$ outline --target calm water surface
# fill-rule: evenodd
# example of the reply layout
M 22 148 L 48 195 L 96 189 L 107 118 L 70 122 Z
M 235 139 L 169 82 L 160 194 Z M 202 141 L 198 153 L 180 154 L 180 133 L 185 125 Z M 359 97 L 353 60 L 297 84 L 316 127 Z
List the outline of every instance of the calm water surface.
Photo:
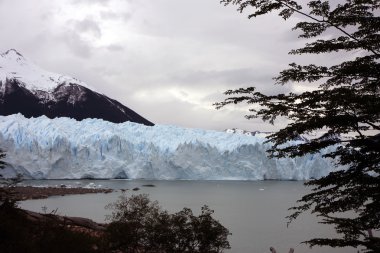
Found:
M 317 220 L 313 215 L 305 214 L 287 228 L 285 217 L 291 213 L 287 209 L 293 205 L 307 191 L 302 182 L 290 181 L 162 181 L 140 180 L 50 180 L 42 181 L 37 180 L 33 181 L 25 181 L 24 184 L 45 186 L 50 185 L 62 185 L 82 186 L 90 184 L 119 190 L 109 194 L 93 194 L 56 197 L 40 200 L 31 200 L 20 202 L 19 206 L 29 210 L 41 212 L 43 207 L 47 207 L 48 211 L 58 209 L 57 213 L 62 215 L 87 217 L 100 222 L 104 222 L 105 217 L 110 211 L 104 209 L 105 205 L 116 200 L 121 193 L 120 189 L 132 189 L 139 186 L 140 190 L 135 192 L 131 190 L 127 191 L 127 195 L 142 193 L 148 193 L 152 200 L 158 200 L 161 206 L 171 212 L 176 212 L 185 207 L 193 208 L 194 213 L 199 214 L 201 206 L 206 204 L 215 211 L 214 217 L 218 219 L 233 234 L 229 238 L 232 249 L 228 252 L 239 253 L 269 253 L 269 247 L 274 246 L 278 253 L 287 253 L 290 247 L 295 248 L 295 253 L 344 253 L 355 253 L 355 249 L 309 248 L 299 242 L 318 236 L 325 237 L 333 236 L 335 232 L 327 225 L 317 224 Z M 147 184 L 152 184 L 156 187 L 143 187 Z

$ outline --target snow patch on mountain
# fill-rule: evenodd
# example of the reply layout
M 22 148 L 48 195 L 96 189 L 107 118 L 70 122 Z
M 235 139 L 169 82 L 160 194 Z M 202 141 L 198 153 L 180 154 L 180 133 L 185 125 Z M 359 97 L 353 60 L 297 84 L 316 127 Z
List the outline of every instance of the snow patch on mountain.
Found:
M 334 166 L 329 160 L 322 158 L 322 154 L 314 154 L 299 158 L 268 159 L 265 152 L 270 146 L 264 137 L 203 130 L 199 129 L 189 129 L 164 125 L 147 126 L 130 122 L 117 124 L 97 119 L 86 119 L 82 121 L 78 121 L 68 118 L 60 118 L 50 119 L 44 116 L 28 119 L 19 114 L 4 117 L 0 116 L 0 148 L 7 152 L 6 161 L 10 164 L 5 172 L 6 176 L 11 176 L 21 172 L 25 177 L 36 178 L 58 179 L 69 178 L 73 179 L 86 178 L 124 178 L 218 180 L 262 180 L 266 179 L 289 180 L 302 180 L 321 177 L 334 170 Z
M 96 90 L 85 83 L 75 78 L 50 72 L 43 69 L 36 65 L 31 61 L 26 58 L 14 49 L 10 49 L 4 53 L 0 54 L 0 82 L 5 83 L 7 79 L 14 79 L 19 81 L 23 86 L 29 90 L 34 91 L 41 91 L 50 92 L 55 89 L 58 85 L 65 84 L 77 84 L 85 87 L 94 91 Z

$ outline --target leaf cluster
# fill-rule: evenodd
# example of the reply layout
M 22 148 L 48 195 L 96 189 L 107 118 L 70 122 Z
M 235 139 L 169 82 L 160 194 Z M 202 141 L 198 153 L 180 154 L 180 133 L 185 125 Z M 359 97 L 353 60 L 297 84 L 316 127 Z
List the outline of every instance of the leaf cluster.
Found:
M 151 202 L 146 194 L 128 196 L 122 195 L 117 202 L 106 206 L 114 211 L 108 218 L 111 222 L 107 229 L 108 241 L 112 250 L 120 250 L 123 252 L 148 252 L 183 253 L 187 252 L 196 253 L 218 253 L 230 248 L 227 238 L 230 234 L 228 230 L 212 217 L 213 211 L 206 206 L 202 206 L 201 213 L 198 217 L 194 215 L 191 209 L 185 208 L 177 213 L 171 214 L 161 208 L 156 201 Z

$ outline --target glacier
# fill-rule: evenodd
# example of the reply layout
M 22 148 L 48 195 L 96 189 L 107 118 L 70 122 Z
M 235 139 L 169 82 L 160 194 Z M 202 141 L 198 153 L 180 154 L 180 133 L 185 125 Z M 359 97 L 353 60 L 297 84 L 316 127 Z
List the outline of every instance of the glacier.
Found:
M 68 179 L 95 178 L 104 179 L 118 178 L 139 179 L 137 178 L 170 180 L 174 179 L 193 180 L 306 180 L 312 178 L 319 178 L 336 169 L 331 161 L 322 157 L 322 153 L 308 155 L 304 157 L 296 158 L 268 159 L 265 152 L 271 145 L 264 136 L 248 136 L 244 134 L 230 133 L 198 129 L 190 129 L 167 125 L 147 126 L 130 122 L 116 124 L 98 119 L 87 119 L 79 121 L 69 118 L 60 118 L 50 119 L 44 116 L 28 119 L 20 114 L 7 116 L 0 116 L 0 148 L 6 152 L 7 167 L 0 171 L 4 177 L 11 177 L 21 173 L 25 178 L 42 179 Z

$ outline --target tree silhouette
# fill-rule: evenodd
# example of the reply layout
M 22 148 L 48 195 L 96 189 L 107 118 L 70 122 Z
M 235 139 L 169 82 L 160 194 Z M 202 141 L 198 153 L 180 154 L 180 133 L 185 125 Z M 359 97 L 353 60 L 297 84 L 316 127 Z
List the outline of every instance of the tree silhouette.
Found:
M 274 144 L 269 151 L 270 158 L 296 157 L 311 153 L 316 153 L 328 147 L 336 147 L 324 156 L 328 158 L 333 158 L 339 170 L 319 179 L 312 180 L 304 184 L 312 188 L 312 192 L 302 197 L 298 202 L 298 206 L 291 208 L 293 214 L 289 216 L 290 222 L 304 212 L 308 210 L 323 218 L 323 223 L 333 225 L 342 238 L 317 238 L 307 241 L 311 246 L 318 245 L 364 247 L 370 252 L 380 252 L 380 239 L 372 235 L 372 230 L 380 230 L 380 98 L 380 16 L 379 18 L 380 0 L 305 1 L 279 0 L 221 0 L 224 5 L 237 5 L 240 12 L 246 10 L 250 12 L 249 18 L 275 12 L 286 20 L 295 14 L 304 17 L 304 21 L 298 22 L 293 29 L 301 32 L 298 38 L 307 38 L 309 42 L 302 48 L 292 50 L 289 54 L 326 54 L 337 52 L 344 55 L 344 59 L 338 64 L 329 66 L 321 65 L 316 62 L 306 65 L 291 63 L 289 68 L 282 71 L 274 79 L 277 84 L 298 83 L 315 83 L 318 87 L 312 90 L 300 93 L 291 93 L 269 96 L 257 91 L 254 87 L 242 88 L 225 92 L 228 98 L 214 105 L 218 108 L 231 104 L 244 103 L 260 105 L 251 109 L 247 118 L 260 118 L 273 124 L 278 117 L 284 117 L 290 120 L 287 126 L 270 135 L 268 140 Z M 311 133 L 316 134 L 310 141 L 291 145 L 284 145 L 298 136 Z M 350 217 L 342 216 L 346 211 L 351 213 Z
M 149 252 L 154 253 L 158 252 L 171 253 L 221 253 L 230 246 L 227 238 L 230 234 L 228 230 L 212 217 L 213 211 L 206 206 L 202 207 L 200 216 L 195 216 L 190 208 L 185 208 L 181 211 L 173 214 L 170 214 L 159 206 L 157 201 L 151 202 L 146 194 L 128 196 L 122 195 L 116 202 L 106 206 L 114 211 L 108 218 L 112 221 L 107 228 L 108 241 L 111 246 L 111 249 L 120 250 L 124 252 Z

